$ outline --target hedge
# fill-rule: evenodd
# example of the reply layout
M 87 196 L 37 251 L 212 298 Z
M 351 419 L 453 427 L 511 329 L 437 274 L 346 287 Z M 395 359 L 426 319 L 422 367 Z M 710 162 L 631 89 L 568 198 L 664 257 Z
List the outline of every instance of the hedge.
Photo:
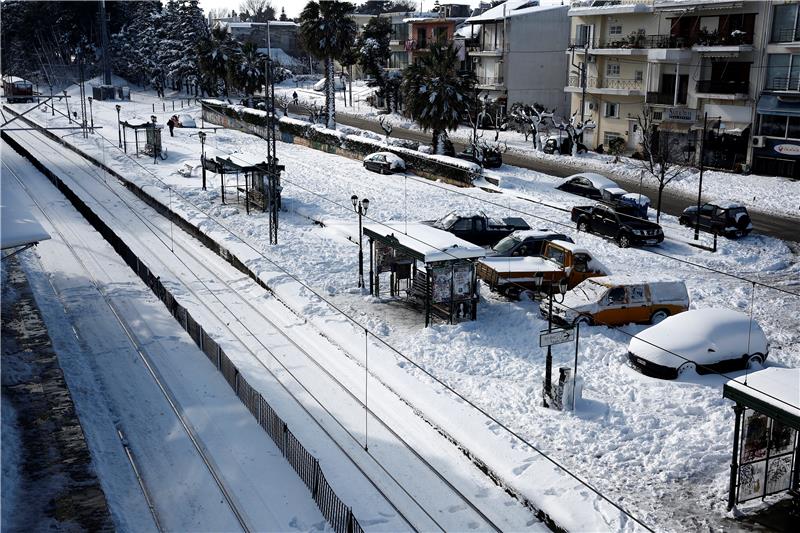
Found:
M 409 142 L 401 140 L 399 146 L 362 135 L 349 134 L 348 131 L 360 131 L 345 127 L 342 131 L 330 130 L 321 125 L 287 117 L 279 117 L 278 128 L 281 140 L 285 142 L 292 142 L 298 137 L 307 140 L 310 147 L 333 153 L 338 148 L 355 157 L 363 157 L 377 151 L 391 152 L 403 159 L 408 167 L 424 177 L 443 180 L 469 186 L 481 172 L 480 166 L 452 157 L 425 154 L 409 147 Z M 257 128 L 245 127 L 241 129 L 264 137 L 266 133 L 258 130 L 269 125 L 269 115 L 266 111 L 250 108 L 240 105 L 232 105 L 216 100 L 202 100 L 203 113 L 209 110 Z

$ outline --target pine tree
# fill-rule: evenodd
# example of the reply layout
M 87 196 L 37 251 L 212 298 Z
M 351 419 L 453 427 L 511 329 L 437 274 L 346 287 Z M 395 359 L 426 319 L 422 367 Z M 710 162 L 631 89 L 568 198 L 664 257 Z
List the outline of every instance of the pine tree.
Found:
M 358 43 L 359 63 L 365 73 L 373 79 L 369 86 L 378 87 L 378 95 L 386 100 L 387 108 L 391 110 L 389 102 L 389 91 L 387 91 L 387 82 L 386 69 L 391 52 L 390 47 L 391 23 L 388 18 L 377 16 L 369 20 L 365 26 Z
M 469 98 L 475 84 L 475 79 L 472 73 L 460 73 L 458 69 L 460 62 L 456 51 L 451 44 L 435 43 L 426 54 L 421 54 L 418 62 L 408 66 L 404 72 L 402 90 L 404 101 L 411 115 L 425 131 L 432 130 L 432 142 L 434 153 L 443 154 L 448 151 L 447 130 L 455 130 L 469 111 Z
M 331 129 L 335 129 L 336 125 L 335 116 L 335 68 L 334 61 L 342 56 L 355 42 L 357 31 L 356 24 L 349 16 L 354 12 L 355 6 L 348 2 L 325 1 L 321 2 L 311 1 L 305 5 L 300 17 L 300 37 L 306 50 L 312 57 L 325 60 L 325 68 L 326 126 Z

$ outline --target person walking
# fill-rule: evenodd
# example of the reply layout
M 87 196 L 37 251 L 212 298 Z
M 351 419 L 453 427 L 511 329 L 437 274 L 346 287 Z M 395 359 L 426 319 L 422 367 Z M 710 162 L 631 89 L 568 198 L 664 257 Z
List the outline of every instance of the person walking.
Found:
M 175 118 L 173 115 L 167 122 L 171 138 L 172 137 L 174 137 L 173 131 L 175 126 Z
M 294 91 L 292 97 L 294 106 L 299 104 L 299 99 L 298 95 L 296 91 Z

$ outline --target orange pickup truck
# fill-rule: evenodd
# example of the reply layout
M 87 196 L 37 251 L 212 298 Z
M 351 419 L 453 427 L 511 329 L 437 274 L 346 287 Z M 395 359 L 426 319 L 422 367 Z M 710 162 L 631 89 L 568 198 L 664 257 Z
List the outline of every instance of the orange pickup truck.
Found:
M 588 250 L 572 243 L 558 240 L 546 243 L 542 256 L 528 257 L 486 257 L 477 262 L 477 275 L 492 290 L 510 297 L 518 297 L 525 292 L 534 297 L 537 293 L 547 293 L 551 286 L 557 285 L 563 278 L 567 278 L 567 286 L 571 289 L 586 278 L 607 275 L 608 271 Z

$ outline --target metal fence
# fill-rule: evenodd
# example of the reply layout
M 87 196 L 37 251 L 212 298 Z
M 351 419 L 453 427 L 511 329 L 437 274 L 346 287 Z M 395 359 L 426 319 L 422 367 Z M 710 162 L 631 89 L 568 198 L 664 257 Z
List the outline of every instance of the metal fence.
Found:
M 164 304 L 173 316 L 187 332 L 225 379 L 232 389 L 272 440 L 308 488 L 321 513 L 337 533 L 364 533 L 362 528 L 348 506 L 338 497 L 326 479 L 317 459 L 304 447 L 265 399 L 247 381 L 223 350 L 193 318 L 190 314 L 173 296 L 156 275 L 142 262 L 119 236 L 95 213 L 54 173 L 12 138 L 3 133 L 3 137 L 11 146 L 24 155 L 68 198 L 73 205 L 108 242 L 130 267 Z

